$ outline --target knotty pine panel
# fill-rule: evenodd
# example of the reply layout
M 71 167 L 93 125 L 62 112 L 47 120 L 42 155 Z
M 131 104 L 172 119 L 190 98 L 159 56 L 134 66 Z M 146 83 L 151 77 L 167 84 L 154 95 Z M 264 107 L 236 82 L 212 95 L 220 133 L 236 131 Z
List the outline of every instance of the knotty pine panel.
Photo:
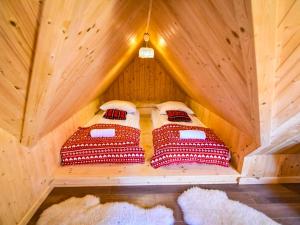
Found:
M 279 7 L 283 12 L 278 15 L 282 16 L 277 19 L 278 46 L 278 57 L 276 67 L 275 93 L 274 95 L 273 128 L 278 129 L 287 123 L 300 123 L 300 83 L 300 41 L 300 23 L 299 25 L 300 17 L 300 1 L 279 1 Z
M 185 93 L 178 84 L 174 81 L 170 75 L 163 67 L 160 62 L 156 59 L 143 59 L 136 57 L 134 59 L 125 69 L 118 77 L 103 95 L 102 97 L 105 101 L 116 99 L 126 100 L 138 102 L 161 102 L 170 100 L 185 101 L 186 97 Z
M 153 0 L 153 6 L 152 17 L 150 29 L 151 39 L 158 55 L 165 66 L 180 82 L 183 88 L 195 101 L 199 102 L 209 110 L 221 116 L 241 130 L 250 135 L 255 135 L 258 137 L 259 122 L 258 115 L 257 92 L 257 85 L 255 71 L 255 59 L 252 22 L 251 1 L 222 1 L 218 0 L 208 1 L 199 1 L 195 0 L 187 1 L 182 0 L 176 1 L 165 1 Z
M 1 201 L 0 208 L 0 225 L 26 224 L 26 220 L 29 220 L 34 212 L 34 207 L 38 207 L 42 197 L 47 193 L 53 180 L 54 172 L 60 165 L 60 149 L 63 144 L 73 133 L 78 127 L 84 125 L 94 114 L 97 110 L 99 104 L 98 101 L 93 101 L 79 112 L 43 138 L 34 146 L 30 148 L 21 145 L 16 138 L 4 130 L 0 128 L 0 197 Z
M 18 138 L 20 137 L 23 115 L 25 109 L 25 105 L 28 81 L 29 79 L 37 30 L 38 30 L 38 23 L 41 6 L 42 1 L 36 0 L 4 0 L 0 2 L 0 110 L 0 127 L 4 129 L 13 135 Z
M 141 41 L 146 22 L 148 1 L 137 2 L 133 0 L 127 1 L 119 1 L 78 0 L 74 1 L 45 1 L 38 35 L 34 62 L 26 110 L 23 132 L 22 143 L 26 145 L 32 145 L 45 135 L 71 116 L 103 92 L 131 60 Z
M 243 164 L 244 157 L 249 153 L 254 150 L 258 147 L 258 142 L 257 144 L 254 138 L 246 134 L 230 123 L 221 117 L 207 109 L 190 98 L 189 105 L 195 113 L 200 120 L 208 127 L 212 129 L 229 148 L 231 153 L 231 165 L 235 167 L 239 172 L 241 172 Z

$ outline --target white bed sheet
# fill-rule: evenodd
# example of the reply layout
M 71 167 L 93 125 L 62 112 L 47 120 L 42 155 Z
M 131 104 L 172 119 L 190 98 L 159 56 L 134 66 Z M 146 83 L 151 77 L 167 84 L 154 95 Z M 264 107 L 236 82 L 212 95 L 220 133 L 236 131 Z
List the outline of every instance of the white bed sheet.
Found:
M 153 129 L 156 129 L 164 125 L 169 124 L 176 124 L 190 126 L 195 126 L 206 127 L 197 117 L 193 115 L 189 115 L 192 121 L 190 122 L 174 122 L 168 121 L 168 116 L 166 115 L 162 115 L 160 114 L 158 109 L 153 109 L 151 114 Z
M 96 124 L 114 124 L 126 126 L 135 128 L 140 129 L 140 115 L 138 111 L 137 111 L 133 114 L 127 114 L 126 116 L 126 120 L 113 120 L 104 118 L 103 116 L 105 112 L 99 113 L 94 116 L 84 127 L 88 127 L 93 125 Z

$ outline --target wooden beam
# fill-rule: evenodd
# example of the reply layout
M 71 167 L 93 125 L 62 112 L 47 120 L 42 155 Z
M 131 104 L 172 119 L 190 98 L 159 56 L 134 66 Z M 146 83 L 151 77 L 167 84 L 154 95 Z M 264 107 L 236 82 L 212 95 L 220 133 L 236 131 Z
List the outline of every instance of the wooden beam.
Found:
M 0 110 L 0 127 L 12 134 L 17 138 L 20 139 L 22 127 L 23 113 L 25 108 L 27 92 L 27 87 L 29 82 L 30 72 L 32 64 L 33 53 L 35 45 L 36 36 L 39 24 L 39 15 L 42 7 L 41 1 L 35 0 L 12 1 L 6 0 L 4 1 L 0 1 Z
M 243 168 L 241 175 L 241 177 L 245 177 L 259 179 L 266 177 L 274 177 L 272 178 L 279 177 L 300 177 L 300 165 L 299 167 L 300 154 L 267 154 L 265 155 L 259 155 L 249 156 L 245 157 Z
M 252 0 L 252 12 L 253 20 L 254 38 L 256 58 L 256 70 L 258 86 L 259 100 L 260 127 L 261 145 L 266 147 L 270 142 L 271 129 L 272 111 L 272 107 L 274 91 L 275 65 L 276 67 L 276 29 L 277 21 L 276 23 L 277 11 L 277 0 L 267 0 L 263 1 L 259 0 Z

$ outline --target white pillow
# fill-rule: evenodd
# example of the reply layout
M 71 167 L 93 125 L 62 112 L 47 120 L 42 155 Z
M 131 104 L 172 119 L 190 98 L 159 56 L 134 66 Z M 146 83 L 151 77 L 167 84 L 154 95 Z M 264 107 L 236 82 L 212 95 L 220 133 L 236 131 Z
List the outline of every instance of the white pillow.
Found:
M 111 100 L 113 101 L 109 101 L 100 106 L 100 109 L 104 111 L 108 110 L 109 109 L 116 109 L 126 111 L 128 113 L 135 113 L 136 111 L 136 105 L 131 102 L 127 101 L 115 100 Z
M 157 109 L 158 108 L 160 112 L 160 114 L 167 114 L 166 111 L 171 110 L 178 110 L 183 111 L 189 114 L 194 114 L 194 112 L 187 106 L 184 103 L 176 101 L 169 101 L 156 105 Z

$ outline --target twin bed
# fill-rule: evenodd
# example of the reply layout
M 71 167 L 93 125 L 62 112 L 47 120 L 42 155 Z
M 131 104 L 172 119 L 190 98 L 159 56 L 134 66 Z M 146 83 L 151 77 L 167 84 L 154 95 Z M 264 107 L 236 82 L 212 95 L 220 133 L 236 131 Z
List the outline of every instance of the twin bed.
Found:
M 61 149 L 61 163 L 63 166 L 68 165 L 104 163 L 108 164 L 115 163 L 121 164 L 140 163 L 145 163 L 144 151 L 140 145 L 140 115 L 134 104 L 129 102 L 115 100 L 106 103 L 99 108 L 105 112 L 97 114 L 83 127 L 79 127 L 77 131 L 68 139 Z M 223 142 L 215 135 L 213 131 L 205 126 L 193 113 L 187 106 L 182 103 L 176 102 L 167 102 L 157 105 L 157 109 L 153 109 L 151 115 L 153 129 L 152 133 L 153 139 L 154 154 L 150 163 L 153 168 L 157 168 L 175 164 L 190 163 L 211 164 L 229 167 L 230 154 L 229 150 Z M 175 114 L 172 118 L 169 114 L 170 110 Z M 185 123 L 186 119 L 191 121 Z M 184 117 L 181 116 L 184 112 Z

